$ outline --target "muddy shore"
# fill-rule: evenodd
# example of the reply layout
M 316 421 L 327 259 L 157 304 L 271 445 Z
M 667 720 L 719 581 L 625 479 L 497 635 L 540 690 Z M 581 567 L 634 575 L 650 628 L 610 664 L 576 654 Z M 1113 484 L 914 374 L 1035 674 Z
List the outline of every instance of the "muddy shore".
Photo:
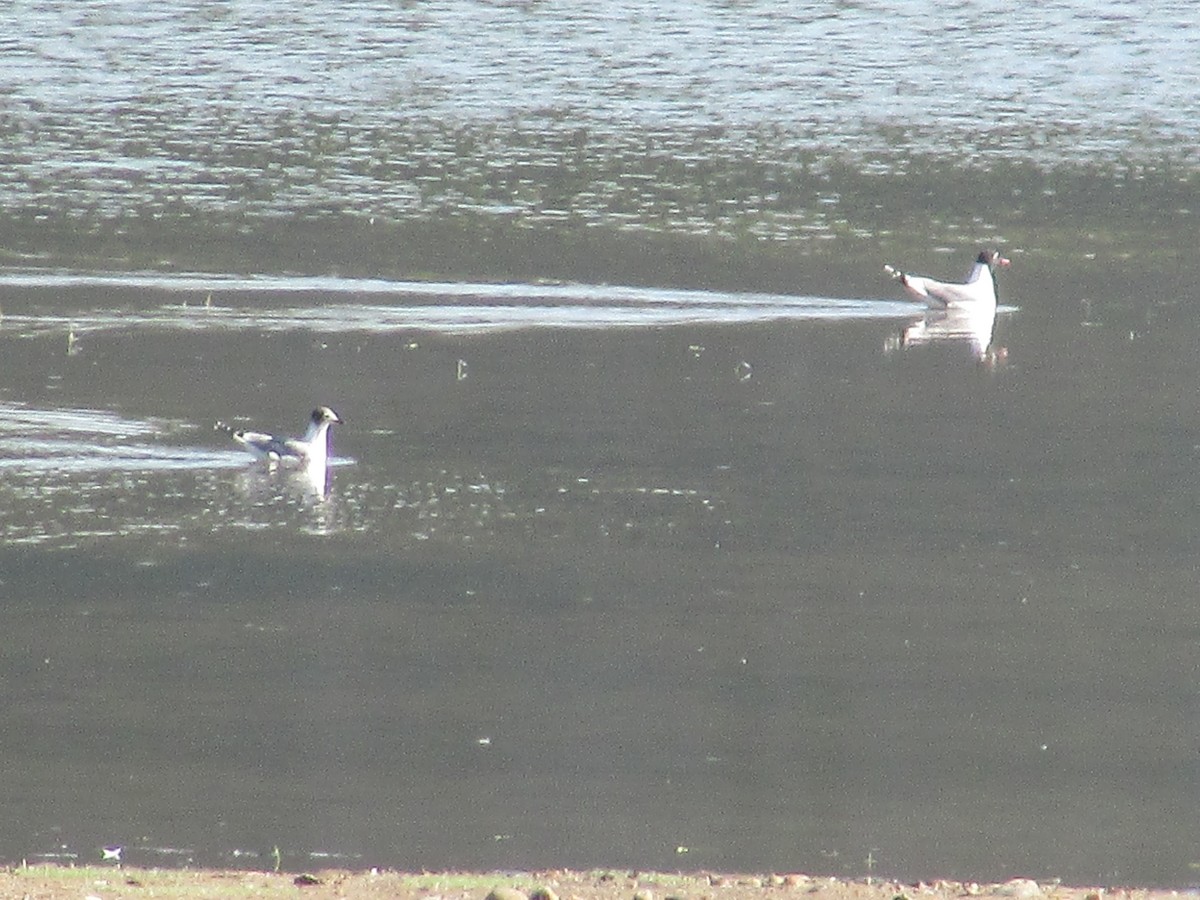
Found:
M 793 900 L 949 900 L 959 898 L 1013 898 L 1017 900 L 1100 900 L 1107 897 L 1141 900 L 1180 896 L 1180 891 L 1126 887 L 1071 886 L 1022 878 L 991 884 L 948 880 L 907 884 L 876 878 L 855 880 L 797 874 L 684 874 L 596 871 L 553 871 L 532 873 L 406 873 L 382 870 L 361 871 L 327 870 L 299 873 L 281 873 L 234 870 L 197 870 L 43 866 L 8 867 L 0 871 L 0 896 L 55 900 L 70 898 L 197 898 L 284 897 L 421 900 Z

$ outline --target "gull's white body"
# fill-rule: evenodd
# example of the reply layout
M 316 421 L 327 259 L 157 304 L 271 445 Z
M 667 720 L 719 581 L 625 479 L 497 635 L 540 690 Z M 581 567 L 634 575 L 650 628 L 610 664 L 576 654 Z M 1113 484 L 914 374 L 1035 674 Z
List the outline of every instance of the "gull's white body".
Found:
M 910 275 L 885 264 L 885 271 L 899 281 L 909 295 L 935 309 L 950 310 L 996 310 L 997 298 L 993 273 L 994 267 L 1010 265 L 1009 261 L 994 250 L 985 250 L 980 253 L 965 281 L 961 283 L 947 283 L 925 276 Z
M 303 438 L 288 438 L 246 430 L 235 430 L 221 421 L 216 423 L 215 428 L 229 434 L 233 440 L 241 445 L 258 459 L 273 465 L 278 464 L 322 468 L 326 466 L 328 458 L 328 432 L 331 424 L 340 424 L 343 420 L 329 407 L 318 407 L 311 415 L 306 433 Z

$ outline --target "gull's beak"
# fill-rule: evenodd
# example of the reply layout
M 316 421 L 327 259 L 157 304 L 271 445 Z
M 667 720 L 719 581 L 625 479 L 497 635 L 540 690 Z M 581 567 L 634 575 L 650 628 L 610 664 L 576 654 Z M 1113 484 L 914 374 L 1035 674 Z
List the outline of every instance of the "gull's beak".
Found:
M 1011 261 L 1009 259 L 1002 256 L 998 256 L 996 261 L 996 265 L 1003 267 L 1007 267 L 1011 265 Z

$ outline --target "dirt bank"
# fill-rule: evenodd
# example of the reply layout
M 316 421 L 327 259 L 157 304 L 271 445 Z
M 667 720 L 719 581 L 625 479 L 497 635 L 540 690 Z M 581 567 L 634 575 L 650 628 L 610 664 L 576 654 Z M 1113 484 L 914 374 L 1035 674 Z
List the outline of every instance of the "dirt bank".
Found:
M 1110 896 L 1122 900 L 1148 900 L 1178 896 L 1178 892 L 1129 888 L 1072 887 L 1023 879 L 994 884 L 948 881 L 904 885 L 879 879 L 857 881 L 797 874 L 745 875 L 705 873 L 688 874 L 554 871 L 531 873 L 408 873 L 385 871 L 356 872 L 333 870 L 283 874 L 232 870 L 189 870 L 100 867 L 21 866 L 0 870 L 0 896 L 61 900 L 139 898 L 190 900 L 197 898 L 344 898 L 348 900 L 605 900 L 899 900 L 950 900 L 954 898 L 1002 898 L 1006 900 L 1101 900 Z

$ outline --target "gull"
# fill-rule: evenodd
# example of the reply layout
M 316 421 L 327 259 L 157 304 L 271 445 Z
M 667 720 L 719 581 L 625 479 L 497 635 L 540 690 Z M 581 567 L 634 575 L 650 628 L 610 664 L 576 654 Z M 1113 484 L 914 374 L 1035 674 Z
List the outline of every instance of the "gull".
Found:
M 213 427 L 228 434 L 258 459 L 265 461 L 273 466 L 278 463 L 307 466 L 311 469 L 323 469 L 327 463 L 328 451 L 328 430 L 332 424 L 340 424 L 344 421 L 330 407 L 320 406 L 312 412 L 306 434 L 303 438 L 286 438 L 264 433 L 245 430 L 236 430 L 223 422 L 217 421 Z
M 909 295 L 935 309 L 949 310 L 958 309 L 995 309 L 997 303 L 993 271 L 995 267 L 1005 267 L 1011 263 L 996 250 L 986 249 L 980 252 L 964 283 L 946 283 L 924 276 L 911 275 L 898 270 L 889 265 L 884 266 L 885 271 L 899 281 Z

